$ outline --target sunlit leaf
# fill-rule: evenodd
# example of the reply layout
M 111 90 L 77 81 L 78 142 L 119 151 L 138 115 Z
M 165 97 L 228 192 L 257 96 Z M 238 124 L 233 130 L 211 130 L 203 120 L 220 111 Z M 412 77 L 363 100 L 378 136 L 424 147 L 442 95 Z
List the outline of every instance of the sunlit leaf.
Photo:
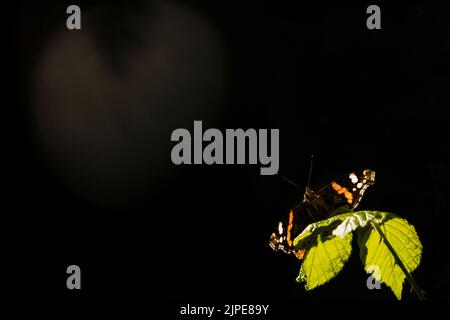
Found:
M 414 287 L 416 292 L 420 292 L 410 274 L 417 268 L 421 260 L 422 246 L 415 230 L 407 221 L 393 214 L 379 211 L 360 211 L 356 212 L 348 212 L 308 225 L 299 236 L 294 239 L 294 248 L 305 250 L 305 257 L 296 281 L 306 283 L 305 287 L 310 290 L 327 282 L 338 274 L 350 256 L 352 249 L 351 245 L 353 231 L 358 230 L 358 242 L 360 249 L 360 257 L 364 265 L 364 269 L 377 280 L 386 284 L 394 293 L 397 298 L 401 299 L 404 279 L 407 278 Z
M 322 234 L 318 234 L 317 241 L 308 251 L 301 267 L 300 273 L 297 281 L 302 282 L 306 282 L 306 288 L 310 290 L 327 282 L 337 275 L 339 273 L 350 256 L 352 249 L 351 243 L 352 241 L 352 234 L 350 233 L 342 238 L 333 236 L 327 239 Z
M 403 283 L 406 276 L 400 265 L 401 263 L 405 267 L 406 271 L 410 273 L 416 269 L 420 263 L 422 251 L 422 246 L 415 230 L 407 221 L 392 214 L 385 213 L 384 223 L 377 224 L 382 234 L 372 225 L 362 229 L 358 234 L 358 243 L 360 247 L 360 257 L 366 271 L 371 274 L 377 280 L 386 284 L 394 293 L 397 299 L 401 299 L 402 295 Z M 381 235 L 385 235 L 385 240 Z M 390 248 L 386 242 L 390 243 Z

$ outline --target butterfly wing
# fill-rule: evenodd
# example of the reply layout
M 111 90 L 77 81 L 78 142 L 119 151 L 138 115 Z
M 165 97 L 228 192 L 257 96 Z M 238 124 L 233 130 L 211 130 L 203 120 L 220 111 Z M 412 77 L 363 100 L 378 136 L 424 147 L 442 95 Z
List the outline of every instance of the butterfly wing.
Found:
M 330 215 L 340 208 L 347 208 L 347 211 L 353 211 L 359 204 L 364 194 L 368 187 L 374 184 L 375 180 L 375 171 L 367 169 L 360 173 L 355 173 L 353 172 L 343 177 L 332 182 L 318 192 L 318 194 L 322 199 Z
M 281 250 L 287 253 L 292 253 L 293 240 L 302 232 L 307 225 L 325 218 L 326 208 L 320 196 L 314 193 L 310 188 L 306 188 L 303 201 L 298 205 L 290 210 L 289 215 L 281 220 L 278 224 L 276 231 L 271 235 L 269 243 L 270 247 L 276 251 Z M 298 257 L 297 252 L 295 252 Z

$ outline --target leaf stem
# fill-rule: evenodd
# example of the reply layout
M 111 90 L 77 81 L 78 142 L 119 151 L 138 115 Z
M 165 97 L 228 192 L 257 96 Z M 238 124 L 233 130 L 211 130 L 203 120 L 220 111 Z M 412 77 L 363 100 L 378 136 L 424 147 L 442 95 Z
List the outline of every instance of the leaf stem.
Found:
M 404 273 L 408 281 L 420 300 L 424 300 L 426 299 L 423 291 L 420 289 L 410 273 L 408 271 L 394 249 L 389 242 L 380 227 L 378 223 L 371 222 L 372 225 L 377 231 L 392 254 L 396 262 Z

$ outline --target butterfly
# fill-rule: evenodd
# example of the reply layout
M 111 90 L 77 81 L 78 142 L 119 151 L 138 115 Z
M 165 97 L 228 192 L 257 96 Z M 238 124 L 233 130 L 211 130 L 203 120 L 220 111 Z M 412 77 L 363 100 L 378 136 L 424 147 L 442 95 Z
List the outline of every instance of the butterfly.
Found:
M 302 202 L 290 210 L 289 215 L 280 221 L 275 232 L 271 234 L 269 244 L 272 249 L 276 251 L 281 250 L 286 253 L 294 253 L 298 259 L 303 259 L 306 250 L 296 249 L 293 248 L 293 240 L 310 224 L 328 218 L 335 212 L 339 210 L 353 211 L 359 204 L 367 188 L 375 183 L 375 171 L 367 169 L 360 173 L 351 173 L 344 177 L 330 183 L 319 191 L 315 192 L 308 187 L 306 187 Z

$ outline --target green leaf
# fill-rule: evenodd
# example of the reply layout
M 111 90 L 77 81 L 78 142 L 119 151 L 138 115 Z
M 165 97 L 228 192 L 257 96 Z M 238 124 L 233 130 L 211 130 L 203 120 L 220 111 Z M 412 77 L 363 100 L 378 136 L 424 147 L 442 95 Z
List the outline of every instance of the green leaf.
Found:
M 346 218 L 353 213 L 347 213 L 339 215 L 334 216 L 325 220 L 320 221 L 311 224 L 306 227 L 301 234 L 298 235 L 294 240 L 293 244 L 295 249 L 307 249 L 312 245 L 308 242 L 314 242 L 318 235 L 322 233 L 330 234 L 333 229 L 343 222 Z
M 343 214 L 333 216 L 330 218 L 308 225 L 299 236 L 294 239 L 294 248 L 306 251 L 303 263 L 300 269 L 299 275 L 296 280 L 301 283 L 306 282 L 305 289 L 310 290 L 327 282 L 338 274 L 351 254 L 352 248 L 351 244 L 352 240 L 352 233 L 348 234 L 343 237 L 336 237 L 331 232 L 351 214 L 347 212 Z
M 410 273 L 416 269 L 420 263 L 422 251 L 422 246 L 415 230 L 405 219 L 400 218 L 394 214 L 377 212 L 384 218 L 382 222 L 373 221 L 358 233 L 358 243 L 360 247 L 360 257 L 364 265 L 365 270 L 373 276 L 377 280 L 386 284 L 394 293 L 397 299 L 401 299 L 404 279 L 408 276 L 411 283 L 415 285 Z
M 358 230 L 358 242 L 360 249 L 360 257 L 364 265 L 365 270 L 377 280 L 389 286 L 399 300 L 400 300 L 405 276 L 421 299 L 423 294 L 414 281 L 410 273 L 418 267 L 421 258 L 422 246 L 415 230 L 407 221 L 393 214 L 379 211 L 360 211 L 358 212 L 348 212 L 332 216 L 331 218 L 308 225 L 299 236 L 294 239 L 294 248 L 305 250 L 306 254 L 297 279 L 298 282 L 306 282 L 306 288 L 310 290 L 325 283 L 337 275 L 348 259 L 352 249 L 351 244 L 353 231 Z
M 365 227 L 369 222 L 373 221 L 377 223 L 381 223 L 385 218 L 386 214 L 381 212 L 375 211 L 358 211 L 360 212 L 355 212 L 345 215 L 343 220 L 341 224 L 337 226 L 335 230 L 334 229 L 332 233 L 333 235 L 342 237 L 347 234 L 361 227 Z
M 337 275 L 339 273 L 350 256 L 352 249 L 351 243 L 352 241 L 352 235 L 351 233 L 342 238 L 333 236 L 328 237 L 319 232 L 316 243 L 310 245 L 300 270 L 299 276 L 297 278 L 297 282 L 306 282 L 305 289 L 310 290 L 327 282 Z

